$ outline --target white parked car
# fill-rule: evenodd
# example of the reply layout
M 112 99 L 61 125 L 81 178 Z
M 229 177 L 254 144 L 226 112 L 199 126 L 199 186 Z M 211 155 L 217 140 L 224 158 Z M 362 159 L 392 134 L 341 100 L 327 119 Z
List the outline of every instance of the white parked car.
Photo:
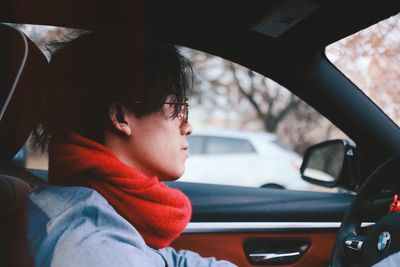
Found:
M 274 134 L 231 130 L 204 130 L 197 131 L 192 135 L 188 137 L 190 145 L 189 150 L 190 156 L 186 163 L 186 170 L 180 181 L 235 185 L 242 186 L 280 188 L 299 190 L 308 190 L 313 186 L 301 179 L 299 168 L 300 168 L 302 159 L 298 154 L 283 147 L 278 141 Z

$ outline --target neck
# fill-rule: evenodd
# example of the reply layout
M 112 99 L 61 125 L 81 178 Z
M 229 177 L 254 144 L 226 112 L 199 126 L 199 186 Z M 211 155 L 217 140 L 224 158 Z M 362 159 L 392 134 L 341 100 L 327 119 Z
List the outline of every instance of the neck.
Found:
M 145 167 L 137 158 L 132 156 L 132 152 L 130 148 L 129 139 L 124 137 L 116 136 L 115 134 L 106 132 L 105 135 L 104 146 L 108 148 L 120 161 L 126 165 L 139 171 L 148 177 L 157 176 L 152 172 L 148 170 L 150 169 Z

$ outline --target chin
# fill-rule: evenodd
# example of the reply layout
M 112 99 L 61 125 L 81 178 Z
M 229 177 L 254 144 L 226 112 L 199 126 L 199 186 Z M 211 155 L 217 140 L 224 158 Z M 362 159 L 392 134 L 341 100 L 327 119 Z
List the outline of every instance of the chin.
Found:
M 160 180 L 165 181 L 173 181 L 177 180 L 182 176 L 184 172 L 184 168 L 181 170 L 172 172 L 164 173 L 164 174 L 159 176 Z
M 162 176 L 164 177 L 161 179 L 159 180 L 164 181 L 173 181 L 177 180 L 182 176 L 171 175 L 169 176 Z

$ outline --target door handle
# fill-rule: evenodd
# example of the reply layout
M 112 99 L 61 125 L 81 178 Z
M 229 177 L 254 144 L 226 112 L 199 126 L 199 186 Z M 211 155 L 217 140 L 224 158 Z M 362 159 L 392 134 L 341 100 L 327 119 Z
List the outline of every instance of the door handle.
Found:
M 306 252 L 310 245 L 310 241 L 306 239 L 300 238 L 295 239 L 289 238 L 266 238 L 264 239 L 250 239 L 245 241 L 244 246 L 245 254 L 251 264 L 259 265 L 274 264 L 291 264 L 299 260 Z
M 294 251 L 296 252 L 280 253 L 253 253 L 248 255 L 252 262 L 265 264 L 270 263 L 271 260 L 275 260 L 277 259 L 281 260 L 285 260 L 285 258 L 290 258 L 294 256 L 299 256 L 301 253 L 298 251 Z

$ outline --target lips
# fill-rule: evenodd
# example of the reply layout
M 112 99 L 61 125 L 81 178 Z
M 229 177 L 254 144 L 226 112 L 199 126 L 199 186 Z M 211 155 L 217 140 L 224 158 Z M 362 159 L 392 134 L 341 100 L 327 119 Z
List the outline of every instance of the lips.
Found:
M 188 150 L 189 148 L 189 143 L 185 142 L 182 146 L 182 148 L 180 149 L 184 150 Z
M 187 143 L 185 143 L 182 147 L 181 149 L 184 153 L 186 155 L 186 159 L 188 157 L 189 153 L 189 144 Z

